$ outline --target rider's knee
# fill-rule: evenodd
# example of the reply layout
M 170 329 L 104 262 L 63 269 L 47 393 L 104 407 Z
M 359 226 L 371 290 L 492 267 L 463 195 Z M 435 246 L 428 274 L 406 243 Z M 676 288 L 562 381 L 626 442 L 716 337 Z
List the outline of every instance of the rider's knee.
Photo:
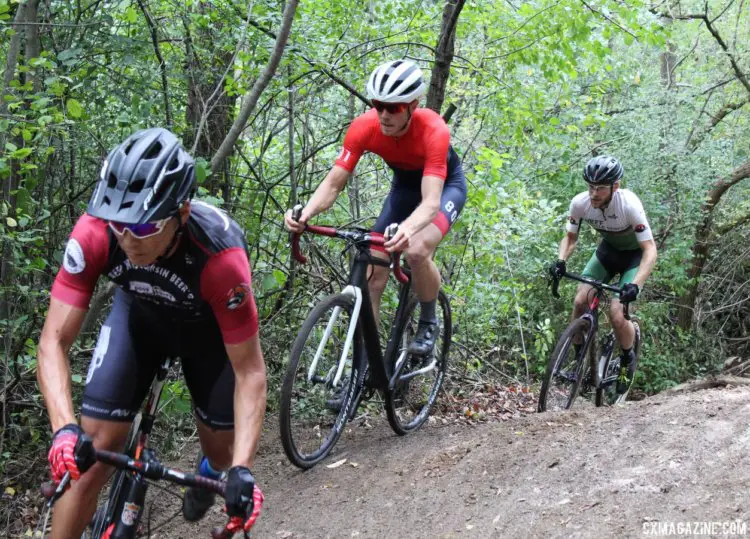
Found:
M 574 300 L 574 305 L 577 310 L 581 311 L 585 310 L 588 305 L 587 296 L 585 293 L 577 293 Z
M 613 301 L 610 307 L 610 320 L 612 325 L 616 328 L 625 327 L 628 323 L 624 316 L 623 309 L 619 302 Z
M 369 285 L 371 290 L 377 290 L 382 291 L 387 284 L 389 276 L 390 269 L 387 267 L 377 266 L 373 265 L 375 266 L 371 266 L 372 270 L 369 279 Z
M 406 258 L 410 267 L 414 268 L 429 262 L 432 258 L 433 250 L 423 242 L 419 242 L 409 246 L 406 252 Z
M 102 420 L 84 416 L 81 421 L 81 425 L 85 433 L 91 437 L 95 448 L 110 451 L 121 451 L 127 438 L 131 423 Z

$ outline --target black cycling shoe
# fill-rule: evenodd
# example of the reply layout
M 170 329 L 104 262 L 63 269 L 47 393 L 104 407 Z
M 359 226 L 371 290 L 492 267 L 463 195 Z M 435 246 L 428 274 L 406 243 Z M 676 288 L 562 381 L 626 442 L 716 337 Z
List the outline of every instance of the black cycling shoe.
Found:
M 187 490 L 183 499 L 182 509 L 183 517 L 188 521 L 196 521 L 201 519 L 212 506 L 214 503 L 216 495 L 212 492 L 205 489 L 190 487 Z M 200 459 L 195 473 L 198 475 L 200 471 L 200 466 L 203 459 Z
M 434 348 L 439 331 L 439 324 L 436 322 L 425 322 L 420 320 L 418 326 L 416 334 L 413 340 L 410 342 L 407 350 L 409 354 L 420 356 L 425 356 L 431 353 Z
M 620 357 L 620 372 L 616 386 L 616 392 L 620 395 L 625 394 L 631 386 L 635 372 L 635 352 L 631 349 L 627 356 L 624 352 Z

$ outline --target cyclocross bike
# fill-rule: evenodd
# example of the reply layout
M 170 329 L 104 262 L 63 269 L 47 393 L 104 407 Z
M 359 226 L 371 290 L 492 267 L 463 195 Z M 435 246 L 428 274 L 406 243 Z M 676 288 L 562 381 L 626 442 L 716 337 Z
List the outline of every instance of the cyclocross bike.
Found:
M 123 453 L 95 450 L 96 461 L 111 465 L 117 469 L 112 481 L 106 501 L 98 507 L 91 523 L 81 539 L 132 539 L 140 535 L 139 528 L 144 509 L 148 480 L 165 481 L 189 487 L 201 487 L 224 497 L 226 481 L 214 480 L 197 475 L 168 468 L 158 461 L 154 451 L 146 446 L 154 423 L 163 387 L 173 358 L 166 358 L 158 368 L 146 404 L 133 421 Z M 64 493 L 70 481 L 70 476 L 67 472 L 59 484 L 48 483 L 42 486 L 42 494 L 48 499 L 41 529 L 41 537 L 45 534 L 49 517 L 54 504 Z M 214 528 L 210 535 L 215 539 L 229 539 L 236 533 L 244 532 L 247 538 L 249 529 L 244 531 L 242 517 L 230 517 L 224 528 Z M 256 518 L 260 511 L 260 506 L 253 509 Z M 150 537 L 153 530 L 148 530 L 145 536 Z
M 617 381 L 621 373 L 620 356 L 615 354 L 616 337 L 613 330 L 605 335 L 597 350 L 596 333 L 599 328 L 598 313 L 599 306 L 607 300 L 606 291 L 620 294 L 621 289 L 590 278 L 567 272 L 562 276 L 593 286 L 592 295 L 585 313 L 571 323 L 562 334 L 549 360 L 539 395 L 538 411 L 570 409 L 579 394 L 587 395 L 595 390 L 595 406 L 612 405 L 625 401 L 630 387 L 624 394 L 618 394 L 616 390 Z M 641 334 L 641 323 L 629 314 L 629 303 L 623 304 L 625 318 L 633 323 L 635 331 L 634 350 L 637 364 L 640 350 Z M 552 279 L 552 291 L 554 296 L 559 297 L 558 289 L 559 279 Z
M 415 333 L 418 325 L 418 300 L 410 293 L 409 272 L 400 266 L 399 254 L 392 255 L 391 263 L 372 256 L 369 248 L 374 245 L 382 246 L 387 240 L 362 228 L 337 229 L 332 227 L 307 225 L 305 232 L 345 240 L 348 247 L 356 250 L 350 270 L 347 286 L 339 293 L 325 298 L 316 304 L 304 322 L 292 346 L 288 366 L 281 390 L 280 421 L 282 443 L 286 454 L 292 463 L 303 469 L 311 468 L 331 452 L 348 421 L 354 419 L 361 400 L 369 398 L 373 390 L 380 390 L 384 396 L 388 422 L 397 434 L 402 435 L 420 428 L 427 419 L 441 387 L 447 367 L 452 328 L 450 304 L 443 290 L 439 292 L 437 313 L 440 327 L 434 351 L 426 356 L 413 356 L 407 352 L 408 343 Z M 368 265 L 391 267 L 400 285 L 397 309 L 384 352 L 381 351 L 378 328 L 373 312 L 367 284 Z M 292 237 L 292 247 L 294 258 L 303 264 L 306 260 L 299 250 L 300 234 Z M 339 406 L 331 407 L 330 401 L 336 392 L 344 394 Z M 386 237 L 392 237 L 398 229 L 395 223 L 386 232 Z M 300 205 L 294 208 L 295 219 L 299 219 Z

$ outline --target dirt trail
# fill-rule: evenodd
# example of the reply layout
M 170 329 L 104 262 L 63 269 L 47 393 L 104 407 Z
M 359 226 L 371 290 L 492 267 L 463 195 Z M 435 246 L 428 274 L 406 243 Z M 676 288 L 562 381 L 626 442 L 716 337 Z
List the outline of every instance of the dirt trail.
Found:
M 669 397 L 658 396 L 613 409 L 585 408 L 567 413 L 539 414 L 505 422 L 468 426 L 428 427 L 403 439 L 391 433 L 384 418 L 374 418 L 355 424 L 341 439 L 339 452 L 312 470 L 303 473 L 287 463 L 279 445 L 276 431 L 269 428 L 254 472 L 266 491 L 266 506 L 256 529 L 255 537 L 304 538 L 601 537 L 646 537 L 659 522 L 683 523 L 689 521 L 750 522 L 747 491 L 750 484 L 750 388 L 703 391 Z M 206 530 L 179 520 L 171 537 L 199 537 Z M 222 519 L 215 509 L 206 520 L 218 524 Z M 348 461 L 333 470 L 326 466 L 344 458 Z

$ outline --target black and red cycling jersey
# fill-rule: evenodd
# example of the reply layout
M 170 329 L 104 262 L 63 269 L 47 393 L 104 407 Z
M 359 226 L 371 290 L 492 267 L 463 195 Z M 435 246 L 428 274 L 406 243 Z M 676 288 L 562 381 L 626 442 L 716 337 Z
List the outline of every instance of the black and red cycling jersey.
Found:
M 364 152 L 371 152 L 380 156 L 396 173 L 420 171 L 419 180 L 424 176 L 435 176 L 445 180 L 451 171 L 448 163 L 450 143 L 450 133 L 447 125 L 440 115 L 430 109 L 417 108 L 412 115 L 408 130 L 401 137 L 387 136 L 382 133 L 377 111 L 373 109 L 354 119 L 349 128 L 344 139 L 343 148 L 335 163 L 349 172 L 353 171 Z
M 258 329 L 258 316 L 251 288 L 251 274 L 245 238 L 241 228 L 223 211 L 206 203 L 194 201 L 181 238 L 175 252 L 170 256 L 147 266 L 133 266 L 119 246 L 107 222 L 85 214 L 77 222 L 68 241 L 63 262 L 52 288 L 52 296 L 61 302 L 84 309 L 88 308 L 89 302 L 99 277 L 104 275 L 137 300 L 140 305 L 154 315 L 175 322 L 189 322 L 215 318 L 226 344 L 240 343 L 255 335 Z

